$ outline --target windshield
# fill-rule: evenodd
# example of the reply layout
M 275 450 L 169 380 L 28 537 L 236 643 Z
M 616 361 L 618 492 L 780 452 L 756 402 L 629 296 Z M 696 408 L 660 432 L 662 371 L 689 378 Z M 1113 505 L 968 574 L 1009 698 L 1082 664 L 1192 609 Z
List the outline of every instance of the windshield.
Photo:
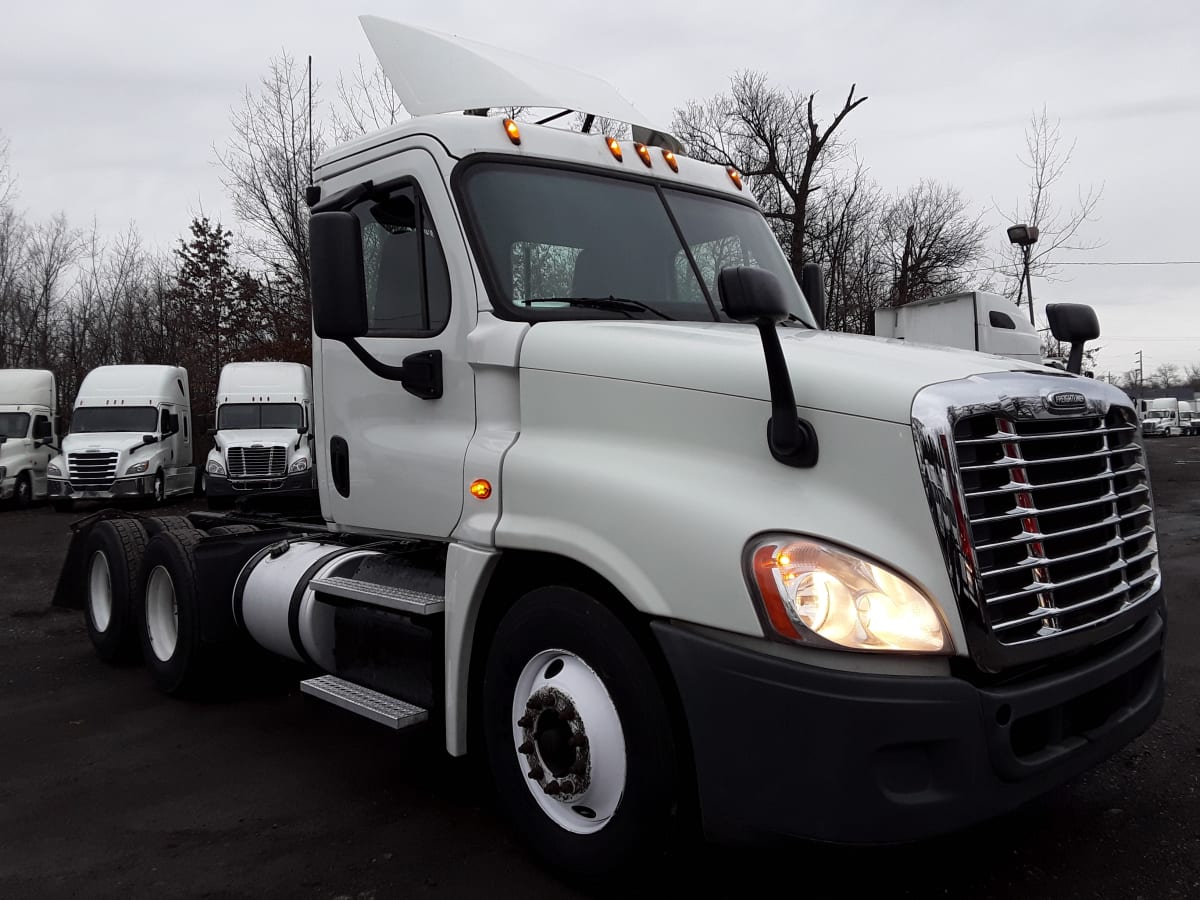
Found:
M 744 265 L 761 267 L 778 276 L 791 314 L 810 326 L 814 320 L 776 239 L 758 210 L 736 201 L 638 181 L 523 164 L 481 163 L 466 169 L 464 196 L 498 302 L 536 318 L 562 318 L 632 316 L 704 321 L 728 320 L 721 310 L 715 282 L 722 267 Z M 573 307 L 569 300 L 610 298 L 635 301 L 618 309 Z
M 27 437 L 30 417 L 29 413 L 17 412 L 0 413 L 0 437 L 15 439 Z
M 70 426 L 71 433 L 129 432 L 142 434 L 157 433 L 158 427 L 158 414 L 156 408 L 147 406 L 127 407 L 82 407 L 75 410 Z
M 1151 419 L 1168 418 L 1173 417 L 1173 412 L 1168 410 L 1152 410 L 1147 413 L 1146 417 Z
M 267 429 L 276 428 L 299 429 L 303 423 L 303 414 L 300 404 L 272 404 L 236 403 L 222 405 L 218 412 L 218 430 L 252 429 L 263 428 Z

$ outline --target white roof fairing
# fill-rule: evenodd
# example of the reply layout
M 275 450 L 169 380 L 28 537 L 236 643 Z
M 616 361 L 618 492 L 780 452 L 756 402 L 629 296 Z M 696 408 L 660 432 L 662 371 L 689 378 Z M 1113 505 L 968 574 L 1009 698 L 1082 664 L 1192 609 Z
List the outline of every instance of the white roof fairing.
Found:
M 635 128 L 634 139 L 661 144 L 681 153 L 678 141 L 638 110 L 609 83 L 594 76 L 492 46 L 366 14 L 358 19 L 388 80 L 407 111 L 414 117 L 483 108 L 527 107 L 571 110 L 627 123 Z

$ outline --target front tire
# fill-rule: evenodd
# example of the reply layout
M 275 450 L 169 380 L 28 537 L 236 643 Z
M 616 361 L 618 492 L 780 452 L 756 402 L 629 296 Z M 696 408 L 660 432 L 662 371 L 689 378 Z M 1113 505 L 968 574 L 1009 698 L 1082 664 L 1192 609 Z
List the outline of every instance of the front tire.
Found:
M 166 500 L 165 489 L 165 479 L 163 474 L 160 470 L 155 476 L 153 497 L 152 502 L 154 507 L 159 507 L 165 504 Z
M 85 547 L 85 616 L 88 633 L 99 657 L 107 662 L 116 664 L 136 661 L 139 655 L 135 611 L 141 600 L 140 567 L 147 540 L 145 532 L 137 521 L 132 519 L 109 519 L 97 522 L 87 537 Z
M 573 587 L 542 587 L 525 594 L 502 619 L 488 656 L 484 675 L 482 717 L 486 753 L 502 808 L 531 847 L 547 865 L 573 877 L 604 879 L 664 848 L 673 829 L 679 785 L 678 762 L 670 713 L 654 672 L 641 646 L 621 620 L 595 597 Z
M 19 475 L 15 483 L 13 498 L 15 507 L 22 510 L 27 509 L 32 503 L 32 484 L 28 472 Z

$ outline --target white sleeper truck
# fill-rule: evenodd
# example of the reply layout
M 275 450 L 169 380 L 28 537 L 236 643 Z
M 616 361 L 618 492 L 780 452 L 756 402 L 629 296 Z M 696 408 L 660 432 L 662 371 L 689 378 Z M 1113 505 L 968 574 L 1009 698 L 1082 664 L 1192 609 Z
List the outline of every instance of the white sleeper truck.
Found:
M 219 379 L 213 447 L 205 461 L 204 486 L 210 509 L 229 509 L 239 497 L 264 496 L 316 496 L 315 469 L 313 463 L 312 406 L 312 377 L 309 365 L 283 362 L 241 362 L 224 365 Z
M 1149 406 L 1142 419 L 1142 433 L 1147 437 L 1170 437 L 1181 432 L 1180 401 L 1176 398 L 1158 398 L 1149 401 Z
M 393 728 L 435 727 L 450 755 L 476 754 L 490 771 L 502 809 L 549 866 L 584 877 L 623 871 L 635 858 L 660 852 L 680 824 L 696 814 L 710 838 L 755 840 L 780 835 L 854 844 L 916 839 L 960 828 L 1013 809 L 1098 764 L 1150 727 L 1162 707 L 1166 623 L 1149 480 L 1133 407 L 1116 387 L 1011 359 L 822 331 L 821 271 L 809 265 L 797 279 L 737 171 L 695 161 L 604 82 L 501 50 L 367 17 L 366 34 L 413 119 L 331 150 L 317 164 L 311 202 L 314 417 L 321 516 L 314 521 L 204 512 L 177 519 L 106 512 L 77 522 L 55 601 L 83 608 L 101 656 L 142 655 L 156 685 L 170 695 L 206 690 L 234 670 L 235 648 L 265 651 L 308 667 L 303 692 Z M 485 115 L 512 106 L 583 113 L 580 130 Z M 1062 308 L 1054 329 L 1079 349 L 1099 331 L 1089 309 Z M 632 123 L 632 141 L 590 132 L 599 117 Z
M 47 370 L 0 369 L 0 500 L 10 501 L 18 508 L 26 508 L 35 500 L 48 497 L 47 466 L 57 444 L 56 386 L 53 373 Z
M 116 365 L 94 368 L 84 378 L 75 401 L 68 434 L 63 438 L 61 452 L 48 465 L 49 494 L 56 510 L 69 511 L 76 500 L 140 499 L 158 504 L 170 497 L 191 495 L 195 489 L 195 475 L 188 375 L 182 367 L 159 365 Z

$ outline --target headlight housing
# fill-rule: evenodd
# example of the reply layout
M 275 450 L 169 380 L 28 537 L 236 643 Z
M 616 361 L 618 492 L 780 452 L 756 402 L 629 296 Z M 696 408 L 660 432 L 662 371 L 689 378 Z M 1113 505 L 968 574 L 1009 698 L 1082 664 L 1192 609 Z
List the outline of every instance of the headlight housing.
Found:
M 309 466 L 309 462 L 307 457 L 301 457 L 292 462 L 289 468 L 289 472 L 302 472 L 307 470 Z
M 126 470 L 126 474 L 129 475 L 140 474 L 146 472 L 150 463 L 148 460 L 130 465 Z
M 746 551 L 749 575 L 773 632 L 785 639 L 817 646 L 863 651 L 950 654 L 954 647 L 933 601 L 909 580 L 885 567 L 834 545 L 794 535 L 772 535 L 753 541 Z
M 56 465 L 51 463 L 47 465 L 47 475 L 58 477 L 62 475 L 60 468 Z M 0 468 L 0 473 L 2 473 L 4 469 Z
M 209 474 L 220 475 L 225 475 L 225 469 L 219 461 L 215 460 L 209 460 L 206 465 L 206 470 Z

